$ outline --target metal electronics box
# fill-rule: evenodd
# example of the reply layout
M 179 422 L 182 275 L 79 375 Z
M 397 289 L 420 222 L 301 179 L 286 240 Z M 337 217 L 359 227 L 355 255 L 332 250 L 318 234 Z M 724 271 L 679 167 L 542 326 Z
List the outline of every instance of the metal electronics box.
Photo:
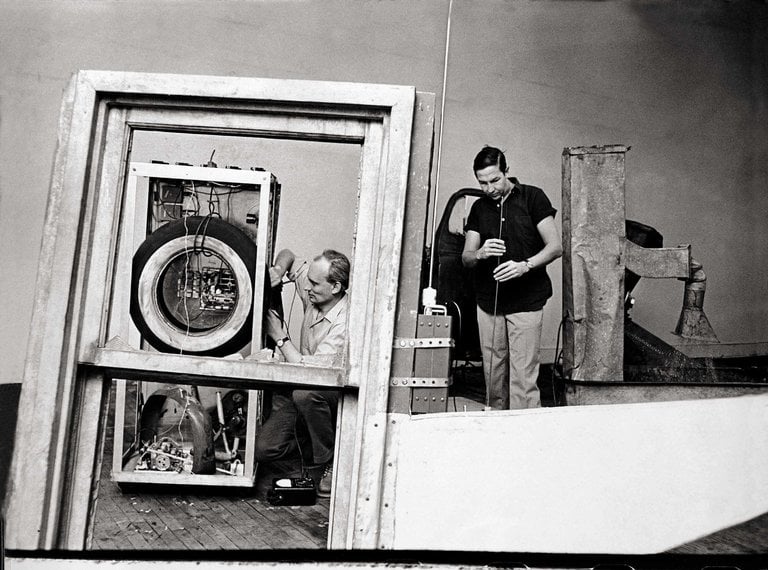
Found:
M 170 377 L 168 383 L 116 380 L 116 396 L 112 479 L 119 484 L 175 484 L 250 487 L 255 484 L 254 442 L 262 421 L 263 394 L 261 390 L 226 389 L 173 383 Z M 263 169 L 218 168 L 211 163 L 205 166 L 134 162 L 129 165 L 126 195 L 135 199 L 124 207 L 133 208 L 132 251 L 136 251 L 157 232 L 188 220 L 213 219 L 235 227 L 252 241 L 264 262 L 254 269 L 253 306 L 260 304 L 266 264 L 272 258 L 277 225 L 281 189 L 275 175 Z M 184 277 L 166 296 L 193 307 L 205 318 L 217 313 L 224 322 L 236 296 L 230 285 L 232 278 L 225 263 L 206 253 L 201 259 L 205 262 L 184 273 Z M 258 339 L 239 350 L 245 354 L 261 350 L 261 321 L 254 310 L 251 338 Z M 157 351 L 131 322 L 129 344 L 137 349 Z M 187 317 L 187 329 L 197 316 L 191 316 L 188 308 L 179 318 Z M 198 239 L 194 248 L 206 248 L 204 239 Z

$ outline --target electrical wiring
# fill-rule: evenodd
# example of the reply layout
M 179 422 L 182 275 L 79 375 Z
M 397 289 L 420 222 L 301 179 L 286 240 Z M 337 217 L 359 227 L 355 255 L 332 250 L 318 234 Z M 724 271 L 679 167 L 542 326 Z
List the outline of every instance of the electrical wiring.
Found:
M 163 211 L 166 217 L 172 220 L 175 220 L 179 218 L 170 211 L 168 210 L 167 203 L 165 202 L 160 202 Z M 153 220 L 155 220 L 154 215 L 154 209 L 153 212 Z
M 213 216 L 209 213 L 198 226 L 194 238 L 192 245 L 193 245 L 192 254 L 201 254 L 207 257 L 213 256 L 215 254 L 205 249 L 205 242 L 207 235 L 208 226 Z M 199 240 L 199 246 L 198 243 L 198 238 Z
M 496 335 L 498 300 L 500 282 L 497 279 L 495 286 L 493 313 L 493 320 L 490 355 L 489 362 L 489 379 L 493 372 L 493 358 L 495 349 Z M 499 219 L 498 239 L 502 239 L 503 222 L 505 218 L 506 200 L 506 195 L 501 200 Z M 490 408 L 490 385 L 486 385 L 486 408 Z M 501 257 L 497 257 L 496 267 L 500 266 Z M 505 323 L 506 326 L 506 318 Z
M 459 332 L 463 330 L 462 326 L 462 316 L 461 309 L 459 305 L 456 301 L 451 301 L 457 313 L 458 325 Z M 452 372 L 455 371 L 458 366 L 458 357 L 454 357 L 453 362 L 450 368 Z M 455 388 L 452 398 L 453 399 L 454 411 L 457 411 Z
M 179 350 L 179 354 L 183 354 L 184 342 L 189 338 L 190 330 L 189 312 L 188 308 L 186 290 L 187 292 L 188 285 L 190 258 L 189 248 L 186 244 L 189 236 L 189 230 L 187 222 L 188 218 L 186 216 L 183 218 L 185 231 L 184 240 L 185 245 L 184 250 L 185 256 L 183 289 L 182 290 L 186 325 L 185 334 Z
M 299 441 L 297 428 L 298 424 L 298 412 L 294 418 L 293 433 L 299 455 L 301 470 L 301 477 L 309 477 L 308 472 L 300 441 Z M 294 291 L 292 297 L 287 321 L 290 322 L 294 305 L 298 292 L 295 281 L 288 281 L 288 283 L 293 283 L 294 287 Z M 285 329 L 288 337 L 291 338 L 290 332 L 286 320 L 281 317 L 280 319 L 281 323 Z M 301 264 L 304 265 L 306 261 Z
M 294 293 L 293 293 L 289 307 L 288 317 L 287 321 L 290 323 L 292 321 L 292 317 L 295 301 L 298 295 L 298 289 L 296 285 L 295 281 L 288 281 L 294 284 L 294 289 Z M 306 261 L 303 261 L 299 268 L 307 263 Z M 291 332 L 288 331 L 289 337 Z M 296 272 L 294 270 L 294 275 Z M 285 321 L 282 322 L 285 324 Z M 287 331 L 287 324 L 286 329 Z
M 182 423 L 186 416 L 189 407 L 189 403 L 190 395 L 183 390 L 182 388 L 178 388 L 180 395 L 184 397 L 185 404 L 176 427 L 182 444 L 178 446 L 183 448 L 184 441 L 184 437 L 181 428 Z
M 253 210 L 258 210 L 259 205 L 258 204 L 254 204 L 246 213 L 246 218 L 251 215 L 251 212 L 255 211 Z
M 222 187 L 230 189 L 230 193 L 238 193 L 244 191 L 244 185 L 242 184 L 227 183 L 212 181 L 208 184 L 213 187 L 213 186 Z
M 308 471 L 306 466 L 301 444 L 298 437 L 298 411 L 294 418 L 294 424 L 293 429 L 294 439 L 296 443 L 300 461 L 301 469 L 301 477 L 308 477 Z
M 140 411 L 144 405 L 144 400 L 140 389 L 136 389 L 134 397 L 134 415 L 133 419 L 135 427 L 140 425 Z M 131 443 L 125 450 L 122 455 L 123 459 L 127 457 L 140 447 L 141 442 L 140 435 L 141 430 L 137 429 L 134 432 L 133 440 Z M 134 383 L 138 388 L 139 381 Z
M 229 221 L 230 214 L 232 210 L 232 198 L 233 192 L 229 190 L 226 194 L 227 221 Z
M 220 201 L 219 194 L 212 189 L 208 196 L 208 201 L 209 215 L 213 216 L 215 215 L 221 218 L 220 209 L 221 206 Z M 214 198 L 215 196 L 215 202 Z
M 190 334 L 192 318 L 190 320 L 187 291 L 189 283 L 190 257 L 190 248 L 185 245 L 184 251 L 185 252 L 184 279 L 182 291 L 182 295 L 185 317 L 185 333 L 179 350 L 179 354 L 183 354 L 184 342 L 188 340 Z M 186 244 L 189 237 L 188 216 L 183 216 L 185 233 L 183 242 Z M 197 253 L 195 250 L 199 231 L 202 224 L 200 224 L 197 229 L 192 245 L 192 254 Z M 200 250 L 204 251 L 201 243 Z M 199 313 L 196 318 L 200 317 L 202 313 Z M 193 188 L 194 190 L 194 183 L 192 183 Z
M 196 314 L 192 317 L 188 303 L 189 297 L 186 293 L 189 282 L 189 272 L 203 276 L 204 271 L 204 267 L 199 256 L 212 257 L 217 255 L 204 248 L 204 244 L 207 234 L 207 228 L 212 216 L 208 215 L 205 219 L 198 227 L 191 248 L 185 247 L 184 281 L 182 290 L 183 292 L 176 305 L 177 310 L 183 305 L 184 319 L 186 326 L 186 337 L 190 334 L 191 329 L 190 324 L 200 319 L 204 314 L 204 310 L 200 307 Z M 218 274 L 220 274 L 229 267 L 223 259 L 219 258 Z M 187 224 L 187 216 L 184 218 L 185 238 L 189 237 L 189 230 Z M 191 255 L 196 256 L 193 262 Z M 201 281 L 200 286 L 202 289 L 203 285 Z M 191 269 L 193 265 L 196 269 Z M 200 243 L 198 246 L 198 239 Z
M 182 183 L 182 189 L 181 196 L 182 200 L 181 205 L 181 212 L 182 216 L 197 215 L 199 214 L 200 207 L 200 203 L 196 187 L 193 180 L 188 184 Z
M 560 348 L 561 333 L 564 326 L 565 318 L 562 318 L 559 324 L 556 339 L 555 353 L 550 378 L 553 397 L 555 406 L 561 405 L 559 404 L 555 383 L 555 377 L 558 363 L 562 356 Z

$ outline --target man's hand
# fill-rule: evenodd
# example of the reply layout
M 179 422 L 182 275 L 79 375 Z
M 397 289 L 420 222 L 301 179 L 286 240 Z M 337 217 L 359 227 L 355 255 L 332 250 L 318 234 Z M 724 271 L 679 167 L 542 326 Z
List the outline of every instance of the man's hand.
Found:
M 270 286 L 273 288 L 279 286 L 282 281 L 282 275 L 278 271 L 275 266 L 269 267 Z
M 287 249 L 282 249 L 277 255 L 273 263 L 269 268 L 270 286 L 273 288 L 279 285 L 286 273 L 289 273 L 295 260 L 295 256 L 291 250 Z
M 284 328 L 282 320 L 276 312 L 272 309 L 267 312 L 266 319 L 266 329 L 267 335 L 275 341 L 288 336 Z
M 494 269 L 493 276 L 496 281 L 502 282 L 521 277 L 530 270 L 524 261 L 519 262 L 511 260 L 500 264 Z
M 476 252 L 477 259 L 487 259 L 491 257 L 498 257 L 503 255 L 506 251 L 505 244 L 503 240 L 495 238 L 489 238 Z

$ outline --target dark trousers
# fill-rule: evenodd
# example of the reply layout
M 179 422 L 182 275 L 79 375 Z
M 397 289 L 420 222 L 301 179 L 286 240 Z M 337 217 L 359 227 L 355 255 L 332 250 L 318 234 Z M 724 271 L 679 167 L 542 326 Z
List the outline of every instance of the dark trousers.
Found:
M 298 452 L 305 467 L 325 464 L 331 460 L 334 452 L 336 416 L 338 407 L 338 392 L 332 391 L 293 390 L 293 391 L 275 391 L 272 395 L 271 412 L 258 434 L 255 447 L 255 457 L 258 462 L 277 462 L 289 459 Z

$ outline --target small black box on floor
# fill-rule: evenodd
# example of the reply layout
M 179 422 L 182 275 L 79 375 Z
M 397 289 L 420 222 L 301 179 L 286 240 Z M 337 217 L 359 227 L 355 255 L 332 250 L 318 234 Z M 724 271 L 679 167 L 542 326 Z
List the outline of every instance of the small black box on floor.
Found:
M 272 489 L 267 494 L 267 500 L 271 505 L 280 506 L 313 505 L 316 503 L 316 489 L 313 479 L 307 477 L 303 478 L 277 478 L 273 479 Z

